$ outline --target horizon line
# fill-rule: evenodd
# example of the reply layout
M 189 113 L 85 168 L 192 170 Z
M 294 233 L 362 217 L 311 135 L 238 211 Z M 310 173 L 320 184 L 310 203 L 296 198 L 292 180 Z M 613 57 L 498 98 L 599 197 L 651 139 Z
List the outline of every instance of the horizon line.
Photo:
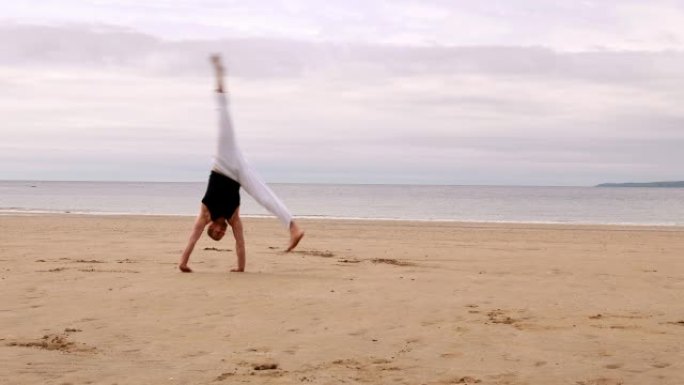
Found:
M 534 184 L 465 184 L 443 183 L 374 183 L 352 182 L 343 183 L 337 182 L 291 182 L 273 181 L 266 184 L 282 184 L 305 185 L 341 185 L 364 186 L 426 186 L 459 187 L 597 187 L 597 185 L 556 185 L 550 184 L 546 185 Z M 176 183 L 207 183 L 203 180 L 185 181 L 142 180 L 66 180 L 34 179 L 0 179 L 0 182 L 39 182 L 62 183 L 161 183 L 167 183 L 171 184 Z

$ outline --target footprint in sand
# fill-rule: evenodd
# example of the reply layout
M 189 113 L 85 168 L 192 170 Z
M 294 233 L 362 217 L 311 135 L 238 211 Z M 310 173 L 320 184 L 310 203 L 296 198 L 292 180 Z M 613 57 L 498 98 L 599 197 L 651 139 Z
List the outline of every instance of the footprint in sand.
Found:
M 579 381 L 578 380 L 577 385 L 623 385 L 623 381 L 619 379 L 609 378 L 595 378 L 597 379 L 592 379 L 584 381 Z
M 411 262 L 405 261 L 401 261 L 396 259 L 388 258 L 373 258 L 375 259 L 371 259 L 371 262 L 375 264 L 388 264 L 398 266 L 415 266 L 415 264 Z
M 462 376 L 464 377 L 460 377 L 450 380 L 446 381 L 445 384 L 475 384 L 483 382 L 479 379 L 471 376 Z
M 464 356 L 464 353 L 460 352 L 451 352 L 447 353 L 444 353 L 440 354 L 440 357 L 449 359 L 454 358 L 458 358 Z
M 368 329 L 360 329 L 353 331 L 347 334 L 349 335 L 352 336 L 360 336 L 365 335 L 368 331 Z
M 59 351 L 68 353 L 93 352 L 97 349 L 90 347 L 85 344 L 73 342 L 69 340 L 69 336 L 65 334 L 60 335 L 56 334 L 48 334 L 39 339 L 29 340 L 16 340 L 8 342 L 6 346 L 15 347 L 20 347 L 37 348 L 50 351 Z
M 183 358 L 193 358 L 205 356 L 211 353 L 204 351 L 197 351 L 195 352 L 194 352 L 183 355 Z
M 587 317 L 590 319 L 594 319 L 594 320 L 611 318 L 616 319 L 646 319 L 654 317 L 649 314 L 645 314 L 638 312 L 632 312 L 628 314 L 604 314 L 600 313 Z
M 299 348 L 297 347 L 293 347 L 295 348 L 291 348 L 283 350 L 284 353 L 290 355 L 294 355 L 298 352 Z
M 615 324 L 617 325 L 612 325 L 611 324 L 610 329 L 628 329 L 632 330 L 635 329 L 639 329 L 640 327 L 636 325 L 619 325 Z
M 390 359 L 374 357 L 369 357 L 362 360 L 358 360 L 353 358 L 333 360 L 330 365 L 337 366 L 343 366 L 349 369 L 353 369 L 359 371 L 400 371 L 401 367 L 390 365 L 394 362 Z
M 233 250 L 229 249 L 225 249 L 213 247 L 206 247 L 202 250 L 207 251 L 212 251 L 225 252 L 229 252 Z
M 658 362 L 651 365 L 655 368 L 661 369 L 666 368 L 672 365 L 668 363 L 666 363 Z
M 311 256 L 316 256 L 324 258 L 330 258 L 335 256 L 336 255 L 332 252 L 328 250 L 323 251 L 317 250 L 302 250 L 298 251 L 294 251 L 294 253 L 302 255 Z
M 223 381 L 235 375 L 235 373 L 231 372 L 227 372 L 223 373 L 216 378 L 215 381 Z
M 472 304 L 468 304 L 464 306 L 471 310 L 468 310 L 468 313 L 473 314 L 480 314 L 480 311 L 476 309 L 481 306 L 474 304 L 470 303 Z
M 246 352 L 259 353 L 267 353 L 271 351 L 271 349 L 267 347 L 251 347 L 246 349 Z
M 87 268 L 85 269 L 79 269 L 78 271 L 82 272 L 93 273 L 128 273 L 135 274 L 140 273 L 139 271 L 122 269 L 101 269 Z
M 339 365 L 349 367 L 360 368 L 361 364 L 360 362 L 354 359 L 339 359 L 332 361 L 333 366 L 334 365 Z
M 492 376 L 491 377 L 495 380 L 494 384 L 507 385 L 513 385 L 521 383 L 518 379 L 518 375 L 515 373 L 510 372 L 512 373 L 504 373 Z
M 496 309 L 487 313 L 487 316 L 490 322 L 494 324 L 501 324 L 512 325 L 519 321 L 519 320 L 513 318 L 507 315 L 507 312 L 501 309 Z
M 552 330 L 560 328 L 559 326 L 537 324 L 528 322 L 533 318 L 525 309 L 513 310 L 495 309 L 487 313 L 488 320 L 485 324 L 489 323 L 494 324 L 510 325 L 519 330 Z M 517 313 L 513 316 L 509 315 L 512 313 Z
M 624 382 L 622 380 L 615 378 L 609 378 L 601 377 L 603 378 L 598 378 L 584 382 L 580 382 L 577 384 L 582 385 L 624 385 Z
M 354 259 L 339 259 L 338 261 L 339 263 L 350 264 L 354 264 L 362 262 L 360 261 L 362 260 Z

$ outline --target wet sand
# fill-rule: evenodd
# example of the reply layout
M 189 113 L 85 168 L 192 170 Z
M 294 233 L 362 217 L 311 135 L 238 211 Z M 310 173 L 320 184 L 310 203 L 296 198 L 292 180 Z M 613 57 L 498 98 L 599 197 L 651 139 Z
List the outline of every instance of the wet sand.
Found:
M 3 295 L 0 304 L 0 384 L 435 384 L 551 384 L 594 385 L 639 384 L 684 384 L 684 228 L 478 224 L 368 221 L 301 221 L 308 233 L 295 253 L 285 254 L 286 234 L 275 219 L 246 219 L 247 273 L 228 273 L 236 263 L 231 240 L 218 242 L 202 237 L 189 264 L 196 272 L 184 275 L 175 268 L 194 219 L 185 217 L 44 216 L 0 216 L 0 286 Z

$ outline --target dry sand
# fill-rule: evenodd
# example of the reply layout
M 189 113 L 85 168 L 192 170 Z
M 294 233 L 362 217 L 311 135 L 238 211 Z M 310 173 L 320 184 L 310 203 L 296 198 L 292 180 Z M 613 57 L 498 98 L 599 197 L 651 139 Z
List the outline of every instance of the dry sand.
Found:
M 204 236 L 191 259 L 192 275 L 177 272 L 176 264 L 194 219 L 179 217 L 107 217 L 66 215 L 62 216 L 0 216 L 0 289 L 0 383 L 5 384 L 376 384 L 463 384 L 682 385 L 684 381 L 684 228 L 558 226 L 356 221 L 301 221 L 308 233 L 296 253 L 283 254 L 287 236 L 274 219 L 246 219 L 248 249 L 247 274 L 227 273 L 235 262 L 231 241 L 216 243 Z

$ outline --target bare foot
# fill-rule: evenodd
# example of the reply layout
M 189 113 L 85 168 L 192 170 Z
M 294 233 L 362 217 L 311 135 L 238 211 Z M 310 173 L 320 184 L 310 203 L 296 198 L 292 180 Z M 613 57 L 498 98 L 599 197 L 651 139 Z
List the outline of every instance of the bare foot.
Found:
M 244 268 L 240 269 L 238 268 L 234 268 L 229 271 L 234 272 L 244 272 Z
M 291 251 L 296 247 L 303 237 L 305 233 L 304 232 L 304 231 L 299 228 L 297 224 L 293 221 L 290 226 L 290 243 L 287 249 L 286 248 L 286 252 L 290 252 Z
M 191 273 L 193 271 L 186 265 L 179 265 L 178 267 L 181 272 L 187 273 Z

